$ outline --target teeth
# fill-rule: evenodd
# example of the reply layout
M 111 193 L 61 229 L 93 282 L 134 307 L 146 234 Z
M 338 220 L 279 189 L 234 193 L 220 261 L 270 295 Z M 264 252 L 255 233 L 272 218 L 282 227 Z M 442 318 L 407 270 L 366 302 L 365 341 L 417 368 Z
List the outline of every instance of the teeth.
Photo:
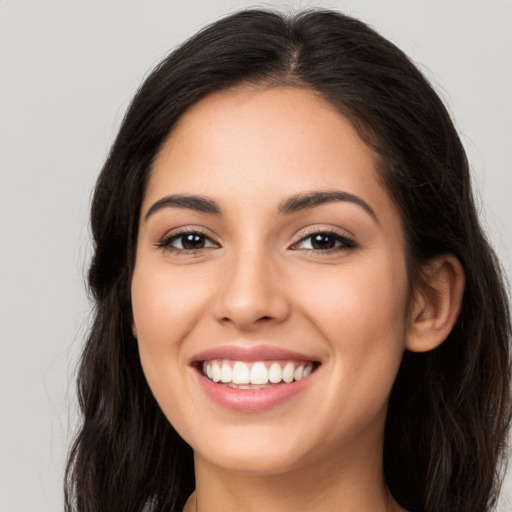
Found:
M 268 378 L 269 376 L 269 382 L 273 383 L 277 383 L 281 382 L 282 378 L 282 370 L 280 365 L 276 362 L 275 362 L 273 363 L 272 363 L 269 369 Z
M 232 372 L 232 382 L 236 384 L 250 384 L 250 375 L 248 366 L 244 363 L 239 361 L 234 364 Z
M 289 361 L 284 368 L 283 373 L 283 381 L 286 383 L 290 383 L 293 381 L 294 375 L 294 364 L 290 362 Z
M 313 364 L 289 361 L 285 361 L 279 362 L 275 361 L 271 363 L 262 361 L 247 363 L 241 361 L 214 360 L 203 362 L 203 374 L 214 382 L 221 382 L 240 389 L 259 389 L 259 387 L 282 382 L 289 383 L 300 380 L 310 374 L 313 369 Z
M 219 365 L 217 361 L 215 361 L 212 363 L 212 367 L 211 371 L 212 375 L 212 380 L 215 382 L 219 382 L 221 378 L 221 371 Z
M 235 389 L 261 389 L 265 387 L 269 387 L 271 386 L 265 385 L 265 386 L 253 384 L 239 384 L 229 383 L 227 387 L 231 387 Z
M 226 383 L 228 383 L 232 381 L 232 370 L 230 365 L 225 365 L 225 364 L 221 366 L 220 374 L 220 378 L 221 382 Z
M 263 362 L 258 362 L 254 363 L 250 371 L 250 380 L 251 384 L 268 384 L 268 371 Z

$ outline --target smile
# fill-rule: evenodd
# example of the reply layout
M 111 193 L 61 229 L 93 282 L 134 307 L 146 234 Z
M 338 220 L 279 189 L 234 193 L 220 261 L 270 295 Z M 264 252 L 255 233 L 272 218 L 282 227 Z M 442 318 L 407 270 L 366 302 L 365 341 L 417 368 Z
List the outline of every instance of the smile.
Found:
M 291 383 L 295 381 L 299 381 L 309 375 L 313 370 L 314 366 L 313 362 L 299 361 L 256 361 L 250 362 L 230 360 L 216 360 L 203 361 L 202 366 L 202 372 L 211 382 L 225 384 L 230 387 L 238 389 L 260 389 L 282 383 Z
M 317 379 L 317 371 L 322 364 L 321 360 L 312 354 L 301 353 L 269 345 L 248 345 L 240 343 L 208 349 L 196 355 L 189 361 L 200 387 L 211 402 L 222 408 L 238 413 L 252 413 L 263 412 L 285 404 L 306 392 Z

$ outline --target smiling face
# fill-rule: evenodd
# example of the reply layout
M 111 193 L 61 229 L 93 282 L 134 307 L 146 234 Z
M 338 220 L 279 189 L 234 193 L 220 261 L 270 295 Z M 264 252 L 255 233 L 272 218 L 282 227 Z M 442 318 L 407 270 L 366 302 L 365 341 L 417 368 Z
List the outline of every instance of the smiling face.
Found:
M 146 379 L 163 412 L 184 440 L 192 446 L 198 459 L 222 468 L 261 474 L 280 473 L 324 461 L 340 465 L 380 463 L 387 400 L 401 360 L 407 333 L 406 311 L 408 290 L 403 233 L 398 211 L 379 180 L 375 168 L 375 156 L 346 119 L 312 91 L 279 87 L 221 92 L 210 95 L 188 110 L 171 134 L 154 163 L 142 206 L 135 268 L 132 282 L 133 326 Z

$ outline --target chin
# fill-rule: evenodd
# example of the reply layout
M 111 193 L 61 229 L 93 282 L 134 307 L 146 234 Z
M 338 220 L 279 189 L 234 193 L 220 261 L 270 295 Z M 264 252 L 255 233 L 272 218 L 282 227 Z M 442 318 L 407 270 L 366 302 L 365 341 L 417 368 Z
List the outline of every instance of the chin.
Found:
M 311 464 L 315 464 L 320 459 L 328 456 L 328 452 L 334 452 L 333 446 L 338 443 L 333 439 L 326 441 L 326 437 L 305 428 L 295 428 L 291 425 L 276 425 L 271 421 L 258 423 L 260 425 L 226 425 L 215 428 L 211 425 L 206 435 L 202 432 L 196 433 L 196 436 L 188 441 L 194 451 L 196 459 L 202 459 L 212 465 L 227 471 L 250 475 L 275 475 L 287 473 Z
M 216 451 L 217 450 L 209 450 L 203 454 L 195 452 L 196 458 L 201 458 L 206 460 L 211 464 L 223 470 L 236 473 L 257 476 L 267 476 L 283 474 L 303 466 L 302 457 L 295 452 L 291 453 L 280 451 L 275 446 L 255 449 L 243 449 L 239 447 L 233 447 L 232 449 Z

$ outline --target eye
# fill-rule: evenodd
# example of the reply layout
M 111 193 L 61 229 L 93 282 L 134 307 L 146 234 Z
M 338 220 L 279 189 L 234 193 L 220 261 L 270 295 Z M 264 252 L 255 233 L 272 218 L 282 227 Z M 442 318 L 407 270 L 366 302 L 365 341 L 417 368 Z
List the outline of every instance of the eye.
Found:
M 184 232 L 176 233 L 166 237 L 157 244 L 159 248 L 162 248 L 176 253 L 189 252 L 193 253 L 204 249 L 215 248 L 219 246 L 214 241 L 203 233 L 198 231 L 188 231 Z
M 338 233 L 330 231 L 317 231 L 302 238 L 291 247 L 292 250 L 302 250 L 313 251 L 320 254 L 336 252 L 352 249 L 356 247 L 357 245 L 354 241 Z

